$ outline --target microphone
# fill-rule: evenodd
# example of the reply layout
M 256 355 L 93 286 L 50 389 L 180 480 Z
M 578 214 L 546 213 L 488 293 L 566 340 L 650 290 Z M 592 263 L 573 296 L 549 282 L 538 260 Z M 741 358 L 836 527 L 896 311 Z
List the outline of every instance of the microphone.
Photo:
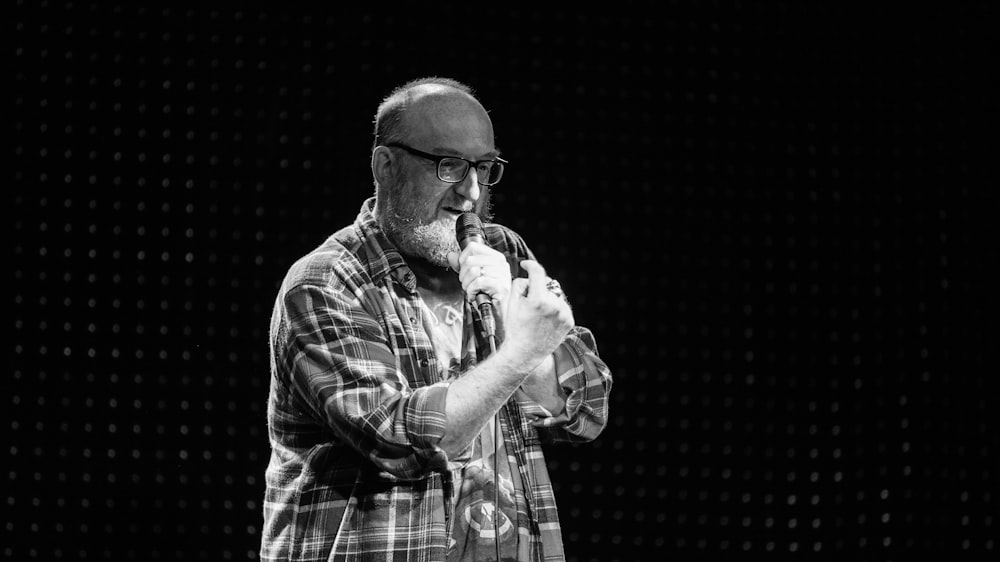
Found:
M 458 218 L 456 224 L 456 235 L 460 248 L 464 250 L 470 242 L 486 243 L 481 221 L 478 215 L 473 212 L 463 212 Z M 495 323 L 492 299 L 488 294 L 480 292 L 475 295 L 475 301 L 481 317 L 484 330 L 488 338 L 495 341 Z
M 486 244 L 481 220 L 478 215 L 473 212 L 462 212 L 458 218 L 456 224 L 456 236 L 460 247 L 463 251 L 471 241 Z M 492 300 L 488 294 L 480 292 L 475 295 L 476 304 L 479 311 L 486 340 L 490 348 L 488 354 L 494 353 L 498 346 Z M 495 507 L 500 505 L 499 492 L 500 488 L 499 481 L 499 439 L 494 439 L 494 452 L 493 469 L 495 477 L 493 498 Z M 499 522 L 494 516 L 494 532 L 497 560 L 501 560 Z M 494 414 L 493 426 L 496 431 L 495 435 L 499 436 L 500 422 L 500 410 Z

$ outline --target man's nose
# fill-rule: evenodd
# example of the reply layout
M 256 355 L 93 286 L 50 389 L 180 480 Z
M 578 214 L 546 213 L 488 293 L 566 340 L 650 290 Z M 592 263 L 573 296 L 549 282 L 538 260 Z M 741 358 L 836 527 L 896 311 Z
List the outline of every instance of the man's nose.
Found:
M 471 166 L 465 178 L 457 184 L 455 190 L 465 198 L 476 203 L 481 194 L 481 187 L 478 181 L 478 175 L 476 169 Z

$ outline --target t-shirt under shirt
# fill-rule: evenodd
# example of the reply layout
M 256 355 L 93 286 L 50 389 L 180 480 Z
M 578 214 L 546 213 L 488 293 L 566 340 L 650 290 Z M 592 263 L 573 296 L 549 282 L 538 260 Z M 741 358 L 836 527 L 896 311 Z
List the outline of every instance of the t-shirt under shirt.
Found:
M 519 544 L 515 495 L 523 505 L 524 492 L 515 468 L 511 466 L 502 438 L 496 439 L 495 417 L 474 441 L 470 460 L 466 463 L 451 463 L 455 484 L 454 523 L 447 556 L 448 562 L 484 562 L 496 560 L 496 537 L 499 532 L 501 561 L 527 560 L 527 543 Z M 426 329 L 446 378 L 459 377 L 462 354 L 475 353 L 473 337 L 463 343 L 463 303 L 461 294 L 457 300 L 448 300 L 430 292 L 420 290 L 425 309 L 423 315 Z M 495 444 L 499 445 L 499 452 L 495 455 Z M 495 506 L 498 498 L 499 509 Z

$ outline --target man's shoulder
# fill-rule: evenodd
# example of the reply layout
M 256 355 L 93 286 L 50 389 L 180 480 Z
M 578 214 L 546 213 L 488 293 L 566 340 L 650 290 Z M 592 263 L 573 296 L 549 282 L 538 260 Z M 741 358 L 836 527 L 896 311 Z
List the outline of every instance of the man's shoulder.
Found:
M 498 223 L 485 223 L 484 228 L 484 235 L 490 247 L 505 255 L 514 277 L 522 277 L 526 275 L 521 269 L 520 260 L 536 258 L 520 234 L 509 227 Z
M 506 253 L 519 253 L 526 250 L 527 246 L 520 234 L 504 224 L 490 222 L 483 225 L 484 235 L 489 246 L 499 251 Z
M 293 263 L 286 275 L 285 286 L 311 285 L 328 286 L 339 278 L 343 278 L 345 273 L 350 274 L 363 268 L 358 256 L 362 242 L 354 225 L 347 225 L 331 235 L 319 245 Z

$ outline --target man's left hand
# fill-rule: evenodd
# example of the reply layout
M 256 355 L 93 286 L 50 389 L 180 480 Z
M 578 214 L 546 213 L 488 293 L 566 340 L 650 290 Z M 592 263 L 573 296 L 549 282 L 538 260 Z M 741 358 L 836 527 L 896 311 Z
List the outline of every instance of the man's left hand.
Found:
M 453 252 L 449 254 L 448 259 L 452 269 L 459 273 L 459 279 L 468 299 L 473 300 L 476 294 L 481 292 L 490 296 L 496 304 L 495 308 L 502 314 L 507 302 L 511 287 L 512 276 L 510 266 L 505 256 L 487 245 L 476 242 L 469 242 L 465 249 L 459 254 Z

